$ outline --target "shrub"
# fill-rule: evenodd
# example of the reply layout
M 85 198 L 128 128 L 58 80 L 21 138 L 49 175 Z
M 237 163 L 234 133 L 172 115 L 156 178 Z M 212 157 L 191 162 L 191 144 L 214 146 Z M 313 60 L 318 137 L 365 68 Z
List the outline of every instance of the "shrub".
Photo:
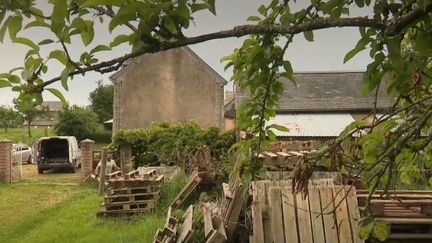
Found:
M 195 123 L 173 124 L 163 122 L 153 124 L 149 129 L 142 129 L 120 130 L 114 134 L 112 144 L 109 146 L 116 151 L 123 145 L 131 145 L 134 158 L 134 166 L 163 164 L 172 165 L 178 165 L 187 170 L 189 169 L 190 163 L 192 161 L 198 145 L 205 144 L 210 148 L 212 157 L 214 163 L 219 163 L 227 157 L 227 151 L 235 141 L 235 137 L 233 131 L 223 133 L 219 128 L 215 127 L 204 129 Z
M 67 107 L 62 111 L 60 113 L 59 118 L 59 122 L 54 126 L 54 130 L 56 134 L 61 135 L 75 136 L 78 140 L 82 140 L 91 137 L 91 135 L 94 131 L 98 130 L 100 125 L 97 122 L 97 117 L 95 113 L 91 110 L 86 108 L 82 108 L 77 106 L 70 106 L 72 107 Z

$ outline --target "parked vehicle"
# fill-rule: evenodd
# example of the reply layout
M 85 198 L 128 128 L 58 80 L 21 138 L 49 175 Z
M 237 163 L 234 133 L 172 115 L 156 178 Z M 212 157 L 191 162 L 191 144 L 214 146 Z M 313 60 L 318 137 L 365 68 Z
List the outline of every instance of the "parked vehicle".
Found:
M 12 155 L 15 156 L 19 156 L 22 158 L 21 161 L 24 161 L 30 164 L 31 162 L 32 164 L 32 148 L 25 144 L 13 144 L 12 147 Z
M 76 168 L 80 166 L 81 151 L 78 146 L 78 143 L 75 137 L 71 136 L 53 136 L 51 137 L 43 137 L 38 139 L 37 144 L 37 161 L 38 173 L 41 174 L 46 170 L 60 168 L 65 168 L 70 169 L 70 171 L 74 173 L 76 172 Z

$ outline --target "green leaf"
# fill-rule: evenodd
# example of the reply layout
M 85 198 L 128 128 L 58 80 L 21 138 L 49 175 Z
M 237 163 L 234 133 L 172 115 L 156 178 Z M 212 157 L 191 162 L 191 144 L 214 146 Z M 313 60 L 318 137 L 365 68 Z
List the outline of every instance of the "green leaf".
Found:
M 88 0 L 81 4 L 82 7 L 91 7 L 93 6 L 104 5 L 119 6 L 124 5 L 122 4 L 126 2 L 123 0 Z
M 9 23 L 11 17 L 8 17 L 8 18 L 3 24 L 0 29 L 0 42 L 3 42 L 5 33 L 8 27 Z M 1 25 L 1 21 L 0 23 Z
M 99 45 L 97 46 L 90 51 L 90 55 L 91 54 L 102 51 L 107 51 L 112 50 L 109 46 L 103 45 Z
M 417 36 L 415 40 L 415 48 L 421 52 L 425 54 L 429 54 L 432 50 L 431 44 L 432 42 L 432 34 L 423 32 L 420 32 Z
M 268 128 L 272 128 L 283 132 L 289 132 L 289 129 L 286 127 L 281 125 L 275 124 L 271 124 L 273 125 L 268 126 Z
M 9 19 L 8 30 L 9 28 L 9 34 L 11 39 L 15 38 L 17 34 L 22 28 L 22 16 L 14 16 Z
M 53 40 L 49 39 L 44 39 L 46 40 L 42 40 L 42 41 L 37 44 L 39 45 L 44 45 L 49 44 L 55 42 Z
M 374 227 L 374 222 L 372 221 L 370 221 L 366 223 L 362 223 L 360 226 L 359 233 L 359 237 L 364 240 L 368 239 L 370 234 L 372 231 Z
M 128 6 L 125 6 L 121 7 L 117 14 L 111 20 L 109 24 L 109 30 L 111 33 L 113 29 L 118 26 L 124 24 L 126 24 L 128 21 L 133 20 L 136 18 L 136 12 Z
M 365 49 L 365 47 L 358 48 L 356 47 L 350 51 L 345 55 L 343 63 L 346 63 L 347 62 L 356 55 L 356 54 Z
M 51 28 L 54 33 L 56 33 L 57 36 L 61 36 L 62 31 L 65 25 L 65 19 L 68 13 L 68 9 L 67 2 L 66 0 L 50 0 L 49 2 L 54 5 L 53 6 L 53 11 L 51 17 Z
M 33 27 L 43 27 L 50 28 L 50 25 L 46 23 L 42 20 L 36 20 L 34 21 L 29 23 L 25 25 L 24 29 L 27 29 Z
M 249 16 L 247 19 L 247 21 L 261 21 L 261 18 L 257 16 Z
M 0 79 L 0 88 L 8 87 L 12 86 L 10 82 L 6 80 Z
M 112 48 L 121 44 L 125 42 L 127 42 L 131 40 L 131 37 L 128 35 L 118 35 L 120 36 L 116 36 L 112 42 L 110 43 L 110 47 Z
M 47 90 L 53 94 L 55 96 L 61 100 L 64 105 L 65 105 L 67 104 L 66 100 L 61 92 L 58 89 L 50 88 L 45 89 Z
M 54 58 L 52 59 L 57 59 L 58 61 L 64 65 L 66 65 L 68 61 L 68 60 L 67 56 L 65 52 L 60 50 L 56 50 L 52 51 L 49 55 L 50 60 L 51 59 Z
M 61 76 L 61 83 L 63 87 L 67 92 L 68 90 L 68 85 L 67 83 L 69 72 L 67 67 L 62 71 Z
M 304 32 L 303 32 L 305 39 L 309 41 L 310 42 L 312 42 L 314 40 L 314 36 L 312 31 L 306 31 Z
M 86 46 L 92 42 L 94 37 L 94 29 L 93 25 L 94 25 L 93 21 L 92 21 L 86 20 L 88 21 L 85 21 L 87 28 L 87 30 L 81 32 L 81 37 L 83 41 L 83 42 Z
M 387 223 L 383 221 L 376 221 L 375 224 L 373 231 L 374 236 L 380 240 L 381 241 L 385 241 L 387 238 L 389 233 L 388 230 L 388 223 Z
M 165 17 L 164 20 L 163 24 L 164 28 L 170 32 L 171 34 L 175 34 L 177 31 L 176 25 L 174 21 L 169 17 Z
M 16 37 L 11 40 L 15 43 L 19 43 L 25 45 L 26 45 L 37 51 L 39 51 L 39 46 L 34 43 L 34 42 L 29 39 L 22 37 Z
M 190 7 L 192 11 L 192 13 L 205 9 L 208 9 L 209 5 L 208 7 L 208 4 L 202 3 L 193 3 Z
M 267 9 L 265 5 L 261 5 L 258 9 L 258 11 L 261 15 L 266 16 L 267 16 Z
M 215 0 L 207 0 L 208 6 L 209 11 L 215 15 L 216 15 Z

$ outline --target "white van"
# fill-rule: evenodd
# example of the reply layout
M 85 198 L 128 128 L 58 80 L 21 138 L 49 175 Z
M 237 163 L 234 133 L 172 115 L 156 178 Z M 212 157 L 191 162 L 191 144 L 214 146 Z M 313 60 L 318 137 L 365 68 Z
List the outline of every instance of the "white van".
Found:
M 76 168 L 80 166 L 81 160 L 81 152 L 78 146 L 78 142 L 74 136 L 52 136 L 50 137 L 43 137 L 38 139 L 37 144 L 37 152 L 36 150 L 38 173 L 42 174 L 45 169 L 46 170 L 60 168 L 69 168 L 71 172 L 76 173 Z

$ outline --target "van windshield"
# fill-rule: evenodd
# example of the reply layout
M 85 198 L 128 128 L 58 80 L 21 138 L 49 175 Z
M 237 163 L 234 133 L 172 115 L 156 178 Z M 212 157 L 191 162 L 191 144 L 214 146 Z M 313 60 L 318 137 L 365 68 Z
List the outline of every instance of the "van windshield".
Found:
M 41 142 L 41 147 L 40 156 L 46 158 L 44 159 L 65 158 L 69 159 L 69 151 L 68 142 L 66 139 L 52 138 L 51 139 L 43 140 Z

